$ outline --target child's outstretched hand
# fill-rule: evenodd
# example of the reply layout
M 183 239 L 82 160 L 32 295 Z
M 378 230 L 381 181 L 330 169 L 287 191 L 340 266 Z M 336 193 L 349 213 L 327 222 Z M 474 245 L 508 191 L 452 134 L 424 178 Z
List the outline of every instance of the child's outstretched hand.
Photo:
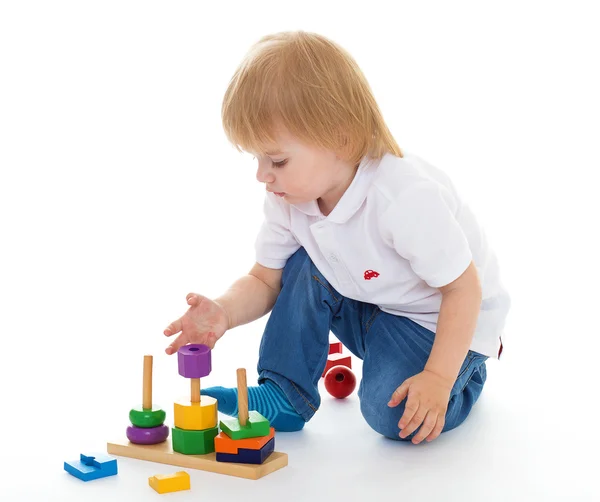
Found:
M 211 300 L 201 295 L 193 293 L 189 293 L 186 297 L 186 301 L 190 307 L 186 313 L 180 318 L 169 325 L 164 331 L 165 336 L 171 336 L 181 333 L 167 348 L 165 351 L 169 355 L 177 352 L 180 347 L 189 343 L 195 343 L 204 344 L 212 349 L 217 341 L 227 330 L 229 326 L 229 321 L 227 313 L 222 306 Z
M 411 441 L 416 445 L 424 439 L 430 442 L 439 436 L 445 424 L 445 416 L 453 383 L 442 377 L 430 371 L 424 370 L 403 382 L 394 392 L 388 404 L 389 408 L 397 406 L 406 398 L 405 410 L 398 424 L 401 431 L 399 435 L 403 439 L 411 434 L 422 424 L 421 428 Z

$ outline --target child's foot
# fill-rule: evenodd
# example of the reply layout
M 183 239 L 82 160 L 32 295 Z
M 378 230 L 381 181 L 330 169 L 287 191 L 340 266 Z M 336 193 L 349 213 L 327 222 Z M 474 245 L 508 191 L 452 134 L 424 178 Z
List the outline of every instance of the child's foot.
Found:
M 262 384 L 254 387 L 248 387 L 248 410 L 255 410 L 268 419 L 271 425 L 275 430 L 288 432 L 301 430 L 306 422 L 294 409 L 281 389 L 269 379 Z M 201 390 L 201 394 L 213 397 L 218 400 L 218 410 L 227 415 L 237 417 L 238 412 L 237 401 L 237 389 L 217 386 Z

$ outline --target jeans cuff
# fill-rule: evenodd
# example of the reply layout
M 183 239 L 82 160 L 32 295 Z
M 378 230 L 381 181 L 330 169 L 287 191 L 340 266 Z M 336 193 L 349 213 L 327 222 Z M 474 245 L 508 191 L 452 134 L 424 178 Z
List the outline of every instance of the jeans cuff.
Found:
M 261 383 L 267 379 L 272 381 L 281 389 L 296 412 L 307 422 L 310 420 L 318 408 L 318 406 L 313 406 L 294 384 L 280 374 L 266 370 L 262 370 L 258 378 L 258 382 Z

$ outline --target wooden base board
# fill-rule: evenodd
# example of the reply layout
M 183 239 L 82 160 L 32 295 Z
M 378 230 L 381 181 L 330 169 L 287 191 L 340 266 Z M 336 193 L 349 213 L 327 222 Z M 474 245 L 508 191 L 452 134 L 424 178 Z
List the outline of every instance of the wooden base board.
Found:
M 107 450 L 109 454 L 182 467 L 207 471 L 250 479 L 258 479 L 288 465 L 288 454 L 280 452 L 273 452 L 261 465 L 221 462 L 216 461 L 216 452 L 204 455 L 185 455 L 173 451 L 170 438 L 160 444 L 152 445 L 140 445 L 132 443 L 125 439 L 117 442 L 107 443 Z

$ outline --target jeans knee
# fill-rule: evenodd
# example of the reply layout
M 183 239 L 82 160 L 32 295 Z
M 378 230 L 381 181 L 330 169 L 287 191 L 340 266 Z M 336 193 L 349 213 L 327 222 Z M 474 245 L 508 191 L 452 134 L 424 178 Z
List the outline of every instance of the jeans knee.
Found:
M 403 440 L 399 436 L 400 431 L 398 423 L 404 411 L 404 403 L 392 408 L 387 406 L 387 401 L 370 397 L 363 397 L 360 402 L 361 412 L 368 425 L 376 432 L 388 438 L 396 440 Z M 409 436 L 406 440 L 410 440 L 413 436 Z

